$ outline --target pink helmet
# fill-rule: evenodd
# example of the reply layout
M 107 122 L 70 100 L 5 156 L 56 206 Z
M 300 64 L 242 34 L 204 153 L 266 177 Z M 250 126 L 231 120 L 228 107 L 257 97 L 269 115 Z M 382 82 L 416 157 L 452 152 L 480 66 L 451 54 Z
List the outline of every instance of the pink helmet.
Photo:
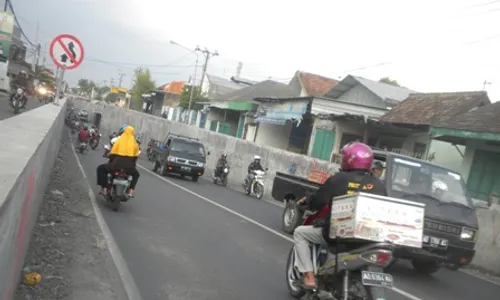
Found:
M 342 157 L 341 169 L 345 171 L 346 170 L 358 169 L 369 170 L 371 169 L 374 158 L 373 150 L 367 145 L 358 141 L 354 141 L 347 144 L 341 149 L 340 153 Z

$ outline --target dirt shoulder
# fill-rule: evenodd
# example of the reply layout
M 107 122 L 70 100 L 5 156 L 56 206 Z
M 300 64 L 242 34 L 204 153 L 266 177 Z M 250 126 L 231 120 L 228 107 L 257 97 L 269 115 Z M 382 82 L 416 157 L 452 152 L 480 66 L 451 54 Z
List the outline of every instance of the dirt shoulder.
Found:
M 81 173 L 71 149 L 68 136 L 65 132 L 63 140 L 40 211 L 37 223 L 31 240 L 22 275 L 31 272 L 38 272 L 42 277 L 41 282 L 33 286 L 29 286 L 22 282 L 19 284 L 14 300 L 53 300 L 60 299 L 83 300 L 96 299 L 103 300 L 112 299 L 123 300 L 127 298 L 121 281 L 96 219 L 85 179 Z

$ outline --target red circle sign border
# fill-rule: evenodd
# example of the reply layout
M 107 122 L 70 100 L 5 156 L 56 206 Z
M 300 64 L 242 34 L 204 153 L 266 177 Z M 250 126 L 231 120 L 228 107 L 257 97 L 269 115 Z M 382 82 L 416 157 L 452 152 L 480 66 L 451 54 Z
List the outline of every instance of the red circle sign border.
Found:
M 51 58 L 55 65 L 62 69 L 69 70 L 71 70 L 77 68 L 83 61 L 85 52 L 83 46 L 83 45 L 80 40 L 73 35 L 69 34 L 61 34 L 57 36 L 52 40 L 52 41 L 49 48 L 49 53 Z M 76 63 L 71 66 L 65 66 L 54 57 L 54 52 L 53 54 L 54 47 L 57 42 L 63 38 L 67 38 L 72 40 L 73 41 L 77 44 L 81 51 L 81 58 Z

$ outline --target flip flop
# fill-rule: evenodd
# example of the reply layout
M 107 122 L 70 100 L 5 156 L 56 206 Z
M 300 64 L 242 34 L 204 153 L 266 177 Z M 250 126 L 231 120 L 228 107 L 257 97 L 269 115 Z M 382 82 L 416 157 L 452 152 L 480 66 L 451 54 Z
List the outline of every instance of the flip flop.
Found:
M 304 289 L 307 290 L 315 291 L 317 289 L 317 285 L 311 286 L 312 285 L 308 285 L 303 282 L 302 282 L 300 286 Z

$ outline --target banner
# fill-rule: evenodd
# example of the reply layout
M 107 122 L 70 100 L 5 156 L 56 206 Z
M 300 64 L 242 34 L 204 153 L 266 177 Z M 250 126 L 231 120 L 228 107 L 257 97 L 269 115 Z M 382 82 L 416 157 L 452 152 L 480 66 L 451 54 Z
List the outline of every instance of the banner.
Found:
M 12 43 L 12 38 L 14 26 L 14 17 L 11 13 L 0 11 L 0 55 L 7 57 Z

